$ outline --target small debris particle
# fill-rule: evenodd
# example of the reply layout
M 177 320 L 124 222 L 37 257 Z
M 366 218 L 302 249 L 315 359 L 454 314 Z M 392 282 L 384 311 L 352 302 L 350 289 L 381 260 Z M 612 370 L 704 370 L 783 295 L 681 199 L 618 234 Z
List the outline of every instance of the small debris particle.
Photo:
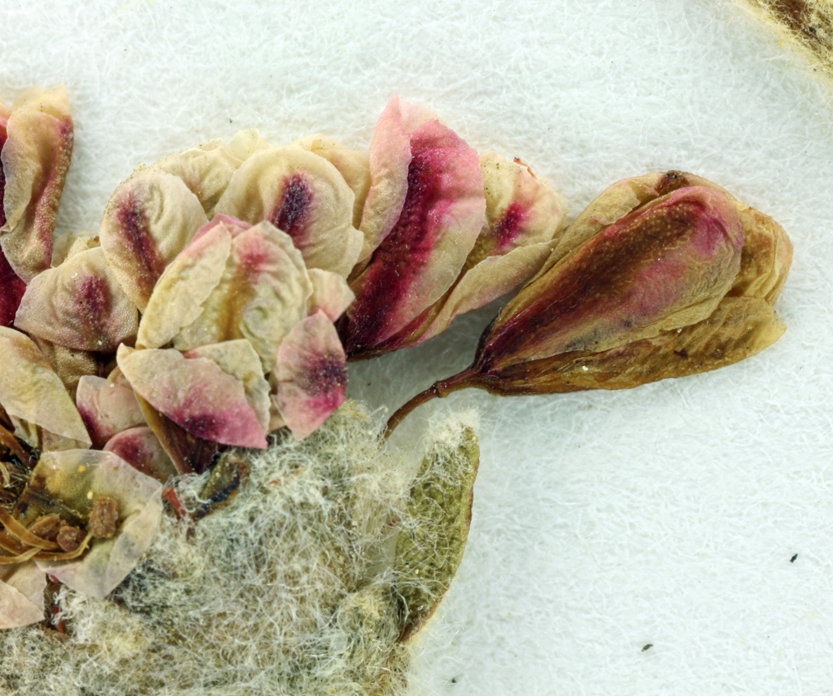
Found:
M 89 524 L 90 531 L 95 538 L 110 538 L 115 535 L 119 514 L 118 503 L 112 496 L 99 496 L 95 501 L 90 515 Z
M 84 538 L 84 534 L 80 529 L 67 525 L 60 529 L 57 536 L 56 541 L 60 548 L 66 552 L 73 552 L 79 547 Z
M 648 650 L 653 647 L 653 644 L 649 643 L 644 646 L 641 651 L 644 652 Z
M 798 554 L 797 553 L 793 555 L 790 560 L 790 563 L 794 563 L 797 558 Z

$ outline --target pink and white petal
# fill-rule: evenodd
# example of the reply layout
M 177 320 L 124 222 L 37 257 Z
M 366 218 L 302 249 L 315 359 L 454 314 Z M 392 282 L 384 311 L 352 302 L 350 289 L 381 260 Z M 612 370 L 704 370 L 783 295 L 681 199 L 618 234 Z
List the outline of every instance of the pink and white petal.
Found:
M 4 566 L 0 573 L 0 630 L 25 626 L 45 620 L 44 607 L 44 594 L 46 587 L 46 574 L 36 566 L 35 562 L 30 560 L 22 564 L 13 566 Z
M 100 247 L 75 254 L 57 267 L 42 272 L 29 283 L 16 315 L 15 327 L 28 333 L 69 349 L 85 351 L 112 352 L 123 342 L 133 342 L 138 326 L 138 313 L 135 306 L 122 289 L 112 272 Z
M 93 449 L 102 449 L 113 436 L 125 430 L 145 424 L 145 420 L 133 391 L 129 386 L 124 386 L 96 376 L 84 376 L 79 379 L 76 395 L 76 406 L 91 438 Z
M 369 156 L 367 152 L 351 150 L 341 145 L 336 141 L 322 135 L 313 135 L 294 143 L 303 149 L 308 150 L 330 162 L 339 171 L 354 194 L 353 217 L 353 226 L 358 229 L 361 223 L 362 213 L 370 184 Z
M 347 373 L 345 354 L 332 323 L 322 310 L 296 324 L 279 348 L 276 370 L 277 386 L 277 404 L 288 426 L 297 439 L 302 440 L 316 430 L 344 400 Z
M 293 245 L 291 238 L 268 222 L 262 222 L 256 226 L 241 232 L 233 238 L 231 251 L 221 282 L 212 292 L 204 304 L 202 315 L 175 337 L 174 346 L 181 351 L 204 345 L 242 338 L 249 340 L 261 359 L 264 375 L 274 368 L 277 348 L 293 326 L 307 314 L 308 302 L 314 291 L 300 253 Z
M 355 295 L 345 280 L 339 275 L 318 269 L 310 269 L 308 273 L 313 285 L 313 293 L 309 301 L 308 313 L 311 315 L 320 310 L 324 311 L 331 321 L 335 322 L 344 312 L 355 299 Z
M 27 283 L 51 265 L 52 239 L 57 211 L 72 152 L 73 128 L 66 91 L 62 86 L 52 90 L 30 90 L 15 102 L 6 124 L 6 141 L 0 154 L 5 182 L 2 201 L 5 217 L 0 233 L 0 247 L 17 275 Z
M 543 265 L 551 253 L 552 242 L 528 245 L 516 248 L 502 255 L 487 257 L 468 271 L 450 293 L 436 316 L 419 336 L 416 340 L 400 347 L 416 345 L 442 332 L 456 316 L 481 307 L 521 286 L 534 276 Z
M 179 351 L 172 349 L 133 350 L 123 345 L 117 353 L 118 364 L 136 392 L 154 408 L 192 435 L 217 443 L 262 449 L 266 447 L 265 429 L 247 400 L 243 385 L 238 379 L 222 371 L 216 363 L 206 358 L 186 359 Z
M 141 472 L 165 484 L 172 477 L 178 474 L 177 470 L 171 459 L 165 451 L 156 435 L 150 427 L 144 425 L 130 428 L 116 433 L 104 446 L 103 451 L 113 453 Z
M 329 270 L 346 277 L 355 264 L 362 242 L 362 234 L 352 226 L 354 194 L 334 165 L 322 157 L 296 146 L 272 148 L 256 152 L 235 173 L 216 208 L 217 212 L 230 215 L 253 224 L 266 220 L 289 235 L 295 245 L 301 252 L 308 267 Z
M 142 473 L 113 453 L 89 450 L 72 451 L 44 454 L 33 472 L 33 480 L 37 480 L 47 495 L 63 502 L 82 517 L 88 517 L 95 500 L 102 496 L 110 496 L 118 502 L 119 522 L 114 538 L 95 540 L 87 554 L 75 561 L 36 561 L 39 568 L 74 590 L 101 599 L 115 589 L 140 560 L 151 542 L 161 520 L 162 508 L 161 497 L 162 483 Z
M 232 238 L 223 221 L 216 220 L 202 228 L 187 247 L 180 252 L 168 266 L 157 282 L 149 299 L 139 327 L 136 347 L 149 348 L 158 348 L 170 342 L 185 327 L 193 323 L 203 311 L 203 305 L 211 293 L 221 281 L 231 249 Z
M 101 224 L 99 234 L 102 248 L 118 280 L 127 294 L 143 313 L 155 285 L 167 266 L 185 247 L 198 229 L 208 221 L 199 200 L 178 177 L 163 171 L 141 167 L 121 184 L 108 202 Z
M 389 100 L 377 123 L 369 152 L 370 185 L 365 202 L 360 226 L 364 239 L 358 262 L 366 260 L 388 235 L 399 218 L 407 195 L 409 166 L 411 159 L 411 148 L 410 137 L 419 127 L 436 117 L 429 108 L 405 102 L 395 95 Z
M 483 176 L 486 202 L 486 223 L 467 261 L 467 267 L 471 267 L 487 256 L 505 253 L 520 246 L 548 242 L 553 239 L 562 227 L 566 206 L 563 200 L 545 180 L 534 176 L 527 166 L 517 161 L 510 161 L 493 152 L 489 152 L 480 156 L 480 165 Z
M 3 368 L 0 372 L 0 403 L 9 416 L 41 428 L 63 438 L 79 442 L 88 447 L 91 441 L 73 401 L 58 376 L 32 340 L 18 331 L 0 326 L 0 353 L 3 357 Z
M 369 264 L 352 285 L 357 298 L 348 311 L 344 336 L 347 353 L 354 356 L 368 352 L 401 330 L 444 295 L 456 280 L 483 226 L 485 218 L 485 198 L 477 153 L 451 131 L 437 121 L 428 121 L 411 136 L 412 155 L 407 174 L 408 188 L 406 200 L 396 224 L 374 253 Z
M 240 381 L 243 386 L 247 400 L 262 427 L 268 429 L 270 417 L 269 385 L 264 375 L 260 358 L 248 340 L 238 339 L 199 347 L 185 353 L 185 358 L 205 358 L 213 361 L 224 372 Z

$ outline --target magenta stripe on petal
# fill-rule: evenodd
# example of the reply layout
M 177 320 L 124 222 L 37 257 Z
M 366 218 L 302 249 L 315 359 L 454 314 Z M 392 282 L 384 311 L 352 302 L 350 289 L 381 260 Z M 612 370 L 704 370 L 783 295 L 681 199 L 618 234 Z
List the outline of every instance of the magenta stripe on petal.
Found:
M 480 168 L 476 152 L 450 130 L 435 121 L 430 121 L 414 133 L 411 139 L 412 157 L 408 168 L 406 200 L 401 213 L 393 228 L 374 253 L 370 265 L 354 286 L 357 297 L 348 314 L 350 319 L 345 336 L 345 347 L 351 355 L 371 349 L 400 330 L 440 297 L 454 282 L 483 224 L 485 208 Z

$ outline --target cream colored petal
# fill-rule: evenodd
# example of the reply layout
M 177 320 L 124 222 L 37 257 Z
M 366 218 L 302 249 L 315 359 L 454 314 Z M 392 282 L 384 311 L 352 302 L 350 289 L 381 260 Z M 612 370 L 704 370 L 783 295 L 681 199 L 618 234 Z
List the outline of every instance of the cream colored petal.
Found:
M 353 267 L 358 256 L 363 237 L 352 225 L 354 194 L 337 169 L 327 160 L 297 146 L 271 148 L 256 152 L 237 170 L 215 210 L 254 224 L 265 220 L 287 233 L 301 252 L 308 267 L 328 270 L 346 277 Z
M 5 566 L 0 574 L 0 629 L 17 628 L 45 620 L 44 609 L 44 594 L 46 587 L 46 574 L 36 566 L 35 561 L 28 561 L 20 565 L 12 566 Z
M 339 318 L 356 297 L 343 277 L 320 269 L 310 269 L 309 277 L 313 285 L 313 294 L 309 301 L 308 313 L 311 315 L 320 309 L 334 322 Z
M 298 141 L 296 145 L 328 160 L 340 172 L 355 196 L 353 211 L 353 226 L 359 228 L 365 201 L 370 185 L 369 153 L 361 151 L 351 150 L 341 145 L 336 141 L 322 135 L 313 135 Z
M 420 343 L 442 332 L 456 316 L 483 306 L 521 286 L 536 274 L 551 253 L 552 243 L 541 243 L 516 248 L 503 255 L 487 257 L 464 275 L 443 304 L 439 312 L 416 342 Z
M 73 255 L 58 267 L 44 271 L 29 283 L 16 315 L 15 327 L 66 348 L 85 351 L 112 352 L 123 342 L 132 343 L 138 327 L 138 313 L 135 305 L 125 293 L 112 272 L 101 248 L 97 247 Z
M 3 368 L 0 372 L 0 404 L 9 415 L 68 439 L 76 440 L 89 447 L 91 441 L 75 406 L 59 378 L 32 340 L 20 332 L 0 326 L 0 353 L 3 357 Z
M 155 284 L 167 266 L 185 247 L 199 228 L 208 222 L 199 200 L 177 176 L 156 169 L 138 168 L 114 193 L 105 210 L 99 233 L 102 248 L 117 278 L 127 294 L 140 310 L 144 311 Z
M 153 164 L 152 168 L 167 172 L 180 178 L 199 200 L 208 217 L 212 217 L 214 208 L 225 190 L 233 174 L 242 162 L 225 142 L 218 139 L 164 157 Z
M 277 348 L 294 325 L 307 315 L 309 299 L 313 293 L 313 288 L 299 251 L 295 249 L 290 238 L 267 221 L 235 235 L 222 280 L 204 303 L 202 314 L 174 339 L 176 349 L 187 350 L 200 346 L 240 338 L 248 339 L 261 358 L 264 374 L 268 374 L 274 366 Z
M 171 262 L 157 282 L 151 295 L 139 326 L 136 347 L 157 348 L 166 345 L 185 327 L 193 323 L 203 311 L 203 304 L 220 282 L 230 253 L 232 240 L 231 235 L 222 221 L 218 221 L 208 229 L 197 235 L 187 247 Z
M 72 152 L 73 128 L 66 91 L 62 86 L 52 90 L 32 90 L 26 93 L 14 104 L 6 125 L 7 139 L 0 155 L 5 181 L 5 189 L 2 202 L 5 215 L 5 223 L 0 230 L 0 245 L 12 268 L 26 283 L 51 265 L 52 239 L 57 211 Z

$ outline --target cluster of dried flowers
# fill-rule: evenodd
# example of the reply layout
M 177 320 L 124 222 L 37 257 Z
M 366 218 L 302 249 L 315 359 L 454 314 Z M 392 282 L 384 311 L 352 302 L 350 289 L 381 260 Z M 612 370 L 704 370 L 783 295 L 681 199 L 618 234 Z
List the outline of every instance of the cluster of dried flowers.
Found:
M 565 230 L 562 198 L 523 164 L 492 153 L 479 155 L 427 109 L 392 98 L 378 122 L 369 153 L 353 151 L 319 135 L 282 147 L 269 146 L 255 131 L 240 132 L 229 142 L 213 141 L 141 167 L 114 191 L 97 234 L 52 247 L 53 222 L 71 152 L 72 127 L 64 91 L 26 94 L 8 113 L 0 109 L 2 224 L 0 231 L 0 459 L 5 486 L 0 503 L 0 548 L 0 627 L 43 621 L 46 579 L 103 598 L 129 574 L 151 542 L 166 500 L 176 504 L 176 493 L 166 485 L 178 474 L 208 471 L 227 447 L 265 449 L 269 432 L 286 427 L 300 441 L 317 429 L 344 400 L 347 362 L 419 344 L 443 331 L 455 317 L 524 286 L 483 335 L 472 367 L 419 395 L 392 419 L 391 427 L 420 402 L 469 385 L 507 394 L 629 387 L 658 379 L 712 369 L 744 358 L 774 341 L 784 329 L 772 309 L 790 263 L 791 246 L 781 227 L 708 181 L 683 173 L 652 174 L 614 184 Z

